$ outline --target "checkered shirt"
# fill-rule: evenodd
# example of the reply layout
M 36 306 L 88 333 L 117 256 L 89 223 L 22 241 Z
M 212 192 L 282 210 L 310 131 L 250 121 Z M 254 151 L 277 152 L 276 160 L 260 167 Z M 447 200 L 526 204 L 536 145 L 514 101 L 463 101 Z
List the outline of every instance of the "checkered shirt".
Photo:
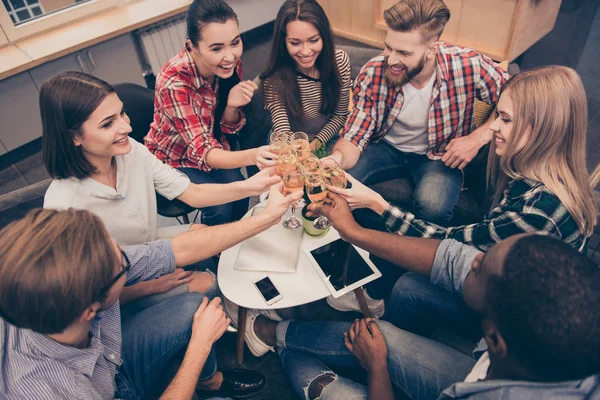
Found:
M 541 183 L 528 179 L 510 180 L 498 206 L 491 210 L 483 221 L 473 224 L 455 227 L 445 228 L 416 218 L 415 215 L 390 204 L 382 216 L 382 220 L 389 231 L 402 235 L 417 237 L 445 239 L 454 239 L 463 243 L 471 245 L 483 251 L 487 250 L 500 241 L 514 235 L 527 232 L 532 232 L 550 235 L 562 240 L 581 251 L 588 238 L 579 229 L 575 221 L 560 200 Z
M 207 172 L 211 169 L 205 162 L 206 156 L 212 148 L 231 149 L 224 134 L 218 141 L 213 135 L 215 111 L 217 105 L 218 79 L 214 91 L 209 82 L 201 77 L 188 51 L 184 48 L 181 52 L 165 64 L 160 73 L 156 82 L 154 106 L 154 117 L 148 134 L 145 138 L 145 143 L 152 153 L 162 161 L 175 168 L 185 167 L 198 168 Z M 245 125 L 245 118 L 242 111 L 238 110 L 241 120 L 236 124 L 231 125 L 222 120 L 220 124 L 222 133 L 227 134 L 235 134 Z M 240 79 L 242 75 L 241 61 L 235 69 Z
M 444 154 L 446 145 L 454 138 L 468 135 L 474 127 L 474 107 L 476 98 L 488 104 L 496 105 L 501 88 L 509 76 L 490 59 L 470 49 L 442 43 L 437 54 L 436 75 L 430 105 L 428 125 L 428 144 L 427 155 L 433 159 L 438 159 Z M 353 93 L 354 107 L 341 136 L 351 141 L 362 152 L 370 141 L 378 142 L 387 134 L 397 118 L 404 103 L 404 95 L 401 87 L 396 88 L 388 86 L 384 78 L 385 63 L 383 56 L 378 56 L 369 61 L 361 70 L 355 81 Z

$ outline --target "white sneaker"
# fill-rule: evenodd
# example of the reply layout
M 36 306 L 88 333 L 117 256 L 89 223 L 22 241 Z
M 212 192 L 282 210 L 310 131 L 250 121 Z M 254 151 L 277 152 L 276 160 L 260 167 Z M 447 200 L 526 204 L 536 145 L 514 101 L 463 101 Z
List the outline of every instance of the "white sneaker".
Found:
M 246 324 L 245 341 L 251 353 L 256 357 L 260 357 L 270 351 L 275 351 L 273 347 L 266 344 L 254 333 L 254 325 L 256 318 L 260 315 L 264 315 L 266 318 L 277 321 L 282 321 L 281 317 L 273 310 L 269 310 L 247 309 Z M 224 297 L 224 310 L 226 314 L 231 320 L 231 324 L 236 328 L 238 327 L 238 306 Z
M 261 357 L 269 351 L 275 351 L 273 346 L 269 346 L 265 343 L 258 337 L 254 331 L 254 325 L 256 318 L 260 315 L 262 310 L 251 309 L 247 311 L 247 316 L 245 336 L 245 341 L 251 353 L 256 357 Z
M 334 309 L 344 312 L 352 311 L 361 312 L 360 305 L 353 290 L 338 298 L 331 296 L 327 297 L 327 304 Z M 385 304 L 383 300 L 376 300 L 371 298 L 363 287 L 364 296 L 368 307 L 373 316 L 380 318 L 384 315 L 385 309 Z

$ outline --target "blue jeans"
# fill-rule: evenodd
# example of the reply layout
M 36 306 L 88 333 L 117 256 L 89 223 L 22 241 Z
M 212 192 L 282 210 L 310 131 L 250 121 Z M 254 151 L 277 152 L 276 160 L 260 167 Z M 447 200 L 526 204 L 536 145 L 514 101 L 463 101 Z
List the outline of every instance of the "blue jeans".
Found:
M 367 391 L 366 387 L 340 377 L 331 371 L 330 367 L 361 367 L 358 362 L 345 346 L 343 335 L 352 324 L 348 322 L 306 322 L 284 321 L 277 326 L 277 348 L 281 358 L 284 370 L 290 379 L 298 395 L 304 399 L 308 399 L 308 388 L 315 379 L 325 374 L 332 374 L 335 380 L 321 391 L 321 400 L 338 399 L 350 400 L 367 398 Z M 414 399 L 434 399 L 445 389 L 452 384 L 465 379 L 476 362 L 473 358 L 438 342 L 402 330 L 384 321 L 376 321 L 386 340 L 388 351 L 388 368 L 393 388 L 398 398 L 404 393 Z
M 434 285 L 428 277 L 409 271 L 398 279 L 386 304 L 386 308 L 383 319 L 390 322 L 401 329 L 425 336 L 430 336 L 442 325 L 452 328 L 463 337 L 467 338 L 475 342 L 481 337 L 480 326 L 480 318 L 464 304 L 462 297 L 459 293 L 452 293 L 439 286 Z
M 121 304 L 121 318 L 124 320 L 145 309 L 163 301 L 168 298 L 186 293 L 189 291 L 189 284 L 183 284 L 166 292 L 142 297 L 125 304 Z M 221 294 L 216 274 L 212 271 L 216 268 L 207 268 L 215 265 L 214 260 L 210 259 L 208 260 L 204 260 L 190 266 L 185 267 L 186 270 L 195 270 L 199 271 L 204 270 L 212 275 L 213 279 L 213 283 L 203 295 L 207 297 L 211 300 Z
M 204 296 L 198 293 L 187 293 L 168 298 L 122 321 L 122 355 L 123 363 L 119 369 L 116 377 L 117 397 L 129 400 L 144 398 L 148 391 L 159 379 L 163 378 L 166 367 L 177 359 L 187 347 L 191 336 L 193 317 L 199 306 Z M 200 374 L 200 380 L 210 379 L 217 372 L 216 355 L 212 349 Z
M 411 210 L 418 218 L 440 224 L 446 224 L 452 217 L 454 208 L 458 201 L 462 185 L 462 174 L 460 170 L 447 167 L 441 160 L 431 160 L 425 155 L 401 152 L 385 141 L 381 141 L 377 143 L 370 143 L 360 157 L 356 165 L 347 171 L 354 177 L 368 186 L 376 183 L 393 179 L 403 175 L 406 170 L 414 182 L 413 204 Z
M 249 201 L 247 197 L 230 203 L 202 208 L 202 223 L 211 226 L 223 224 L 241 219 L 248 210 Z M 194 168 L 177 168 L 182 172 L 188 176 L 193 183 L 198 184 L 212 183 L 225 184 L 244 180 L 245 178 L 241 173 L 240 169 L 214 169 L 207 173 L 201 170 Z

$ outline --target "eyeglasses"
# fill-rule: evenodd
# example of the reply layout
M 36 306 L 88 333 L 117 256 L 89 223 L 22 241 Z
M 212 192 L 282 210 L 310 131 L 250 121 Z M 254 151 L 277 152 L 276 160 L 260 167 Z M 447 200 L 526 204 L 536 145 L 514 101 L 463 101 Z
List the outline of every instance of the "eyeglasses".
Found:
M 132 268 L 131 264 L 125 252 L 121 249 L 119 249 L 121 253 L 122 257 L 121 262 L 121 271 L 118 273 L 101 293 L 98 298 L 103 300 L 107 293 L 118 280 Z

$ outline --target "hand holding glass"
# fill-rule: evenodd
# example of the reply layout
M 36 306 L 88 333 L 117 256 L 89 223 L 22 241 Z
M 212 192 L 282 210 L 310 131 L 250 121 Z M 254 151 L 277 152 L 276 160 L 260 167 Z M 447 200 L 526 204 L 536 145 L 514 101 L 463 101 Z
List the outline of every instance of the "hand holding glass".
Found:
M 327 196 L 327 192 L 325 178 L 319 173 L 311 174 L 306 177 L 306 190 L 311 203 L 315 205 L 314 212 L 319 212 Z M 320 215 L 312 224 L 318 229 L 324 229 L 330 226 L 329 220 L 324 215 Z
M 323 175 L 326 179 L 329 185 L 343 189 L 346 188 L 347 182 L 346 176 L 344 171 L 339 165 L 335 159 L 331 158 L 321 159 L 321 170 L 323 171 Z
M 304 186 L 304 176 L 302 172 L 297 168 L 293 170 L 285 171 L 283 177 L 283 182 L 284 194 L 288 195 L 297 191 L 303 190 Z M 282 224 L 285 228 L 290 229 L 296 229 L 302 226 L 302 221 L 295 216 L 295 210 L 299 203 L 295 202 L 291 204 L 292 215 L 288 219 L 284 220 Z

